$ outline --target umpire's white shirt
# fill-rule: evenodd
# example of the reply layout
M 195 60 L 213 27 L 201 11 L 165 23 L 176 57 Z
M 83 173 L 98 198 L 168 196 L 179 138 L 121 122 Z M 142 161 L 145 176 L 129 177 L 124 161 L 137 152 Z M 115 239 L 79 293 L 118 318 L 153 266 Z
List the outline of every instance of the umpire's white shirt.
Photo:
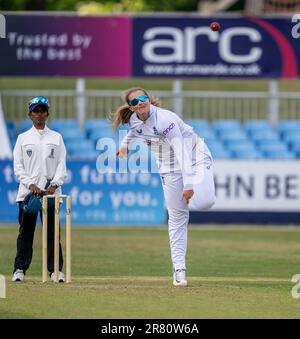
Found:
M 44 190 L 48 179 L 51 184 L 55 184 L 59 186 L 56 193 L 61 193 L 60 187 L 63 183 L 66 177 L 66 149 L 61 135 L 45 126 L 44 130 L 38 130 L 33 126 L 31 129 L 19 135 L 16 142 L 13 153 L 14 159 L 14 172 L 16 177 L 20 183 L 16 200 L 17 202 L 22 201 L 29 192 L 29 187 L 32 183 L 36 185 L 42 190 Z

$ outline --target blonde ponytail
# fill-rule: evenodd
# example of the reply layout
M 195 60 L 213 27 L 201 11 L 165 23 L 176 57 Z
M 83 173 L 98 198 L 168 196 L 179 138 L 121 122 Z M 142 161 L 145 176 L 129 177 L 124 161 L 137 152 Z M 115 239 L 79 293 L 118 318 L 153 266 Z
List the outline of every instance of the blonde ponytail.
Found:
M 125 125 L 123 124 L 129 123 L 130 118 L 131 116 L 134 112 L 129 109 L 129 105 L 124 105 L 120 107 L 119 107 L 114 114 L 113 120 L 112 124 L 115 131 L 119 126 L 121 124 Z
M 157 107 L 161 107 L 161 100 L 160 102 L 159 98 L 152 96 L 150 96 L 149 99 L 152 105 L 156 106 Z

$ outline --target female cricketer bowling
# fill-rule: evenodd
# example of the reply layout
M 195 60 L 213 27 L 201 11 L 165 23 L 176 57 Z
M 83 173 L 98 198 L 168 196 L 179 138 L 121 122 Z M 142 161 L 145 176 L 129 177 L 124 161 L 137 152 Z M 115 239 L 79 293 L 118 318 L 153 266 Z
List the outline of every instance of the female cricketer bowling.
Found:
M 121 124 L 129 123 L 130 129 L 117 152 L 118 157 L 127 157 L 128 151 L 136 138 L 140 138 L 149 146 L 155 157 L 157 166 L 161 177 L 166 205 L 169 217 L 168 222 L 169 237 L 173 270 L 173 286 L 187 286 L 186 267 L 187 229 L 189 218 L 189 206 L 193 209 L 201 211 L 210 209 L 216 201 L 212 166 L 213 160 L 210 152 L 205 143 L 198 136 L 189 125 L 185 124 L 181 118 L 173 112 L 159 107 L 159 102 L 157 98 L 150 97 L 144 89 L 137 87 L 128 90 L 125 94 L 125 105 L 120 107 L 115 113 L 113 124 L 115 129 Z

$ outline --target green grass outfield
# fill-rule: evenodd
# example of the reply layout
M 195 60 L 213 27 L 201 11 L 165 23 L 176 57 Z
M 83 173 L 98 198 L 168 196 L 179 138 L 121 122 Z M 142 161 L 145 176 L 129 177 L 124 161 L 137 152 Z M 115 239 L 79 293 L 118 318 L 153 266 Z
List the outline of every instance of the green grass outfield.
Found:
M 300 273 L 300 228 L 242 228 L 190 227 L 187 261 L 189 286 L 185 288 L 172 287 L 168 236 L 166 226 L 159 229 L 110 229 L 74 228 L 72 241 L 73 271 L 73 282 L 68 284 L 41 283 L 41 234 L 39 226 L 35 239 L 35 250 L 32 265 L 26 276 L 26 283 L 11 283 L 11 273 L 15 252 L 15 244 L 18 231 L 17 226 L 1 226 L 0 231 L 0 273 L 6 276 L 7 286 L 7 299 L 0 299 L 0 318 L 106 318 L 110 319 L 129 318 L 137 319 L 164 318 L 170 319 L 233 318 L 300 318 L 300 299 L 292 299 L 291 290 L 294 285 L 291 281 L 293 275 Z
M 244 79 L 243 80 L 235 79 L 230 80 L 226 79 L 183 79 L 182 84 L 183 90 L 220 91 L 268 91 L 268 87 L 269 81 L 265 79 L 259 80 L 254 79 L 250 80 Z M 0 91 L 5 90 L 45 90 L 50 89 L 54 90 L 67 89 L 76 89 L 76 78 L 50 77 L 0 77 Z M 172 79 L 154 79 L 144 78 L 122 79 L 111 79 L 91 78 L 86 80 L 86 88 L 94 90 L 125 90 L 128 88 L 135 86 L 140 86 L 150 90 L 171 90 L 173 81 Z M 292 80 L 278 80 L 279 91 L 296 92 L 300 91 L 300 80 Z

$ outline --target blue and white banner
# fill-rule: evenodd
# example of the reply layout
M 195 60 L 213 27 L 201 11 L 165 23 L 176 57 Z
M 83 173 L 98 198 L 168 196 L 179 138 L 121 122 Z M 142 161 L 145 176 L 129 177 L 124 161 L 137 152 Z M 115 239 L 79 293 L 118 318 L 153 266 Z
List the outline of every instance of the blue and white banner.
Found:
M 214 163 L 214 172 L 217 201 L 210 212 L 191 212 L 191 223 L 212 222 L 220 223 L 227 222 L 234 222 L 236 215 L 240 223 L 249 222 L 250 215 L 256 215 L 255 220 L 260 220 L 257 215 L 265 216 L 264 222 L 277 221 L 279 212 L 283 223 L 300 222 L 300 161 L 247 161 L 237 160 L 223 161 L 219 160 Z M 146 173 L 142 174 L 126 173 L 114 173 L 102 174 L 97 171 L 95 162 L 75 161 L 68 163 L 68 178 L 63 188 L 63 192 L 70 195 L 72 200 L 72 220 L 74 224 L 100 225 L 108 225 L 149 226 L 165 224 L 167 219 L 164 204 L 161 182 L 158 174 Z M 14 180 L 12 161 L 0 161 L 0 223 L 8 222 L 17 223 L 18 210 L 15 201 L 18 183 Z M 62 222 L 65 216 L 62 212 Z
M 211 211 L 244 212 L 289 212 L 300 213 L 300 161 L 284 161 L 280 160 L 276 161 L 269 160 L 255 161 L 233 160 L 229 161 L 221 160 L 217 160 L 214 165 L 215 181 L 217 200 Z
M 133 59 L 132 70 L 133 76 L 140 77 L 211 77 L 234 78 L 299 78 L 300 46 L 299 40 L 300 34 L 300 15 L 294 17 L 276 18 L 238 17 L 219 18 L 173 17 L 134 17 L 132 34 L 133 50 Z M 211 31 L 210 26 L 211 22 L 217 20 L 221 26 L 220 31 Z
M 148 173 L 143 174 L 123 173 L 115 173 L 101 174 L 97 171 L 95 162 L 79 161 L 68 162 L 68 177 L 63 188 L 63 193 L 71 195 L 72 207 L 72 223 L 77 224 L 116 225 L 160 225 L 166 223 L 166 213 L 164 207 L 163 192 L 159 175 Z M 0 161 L 0 222 L 12 222 L 17 223 L 18 208 L 15 201 L 18 187 L 13 174 L 13 164 L 9 161 Z M 63 204 L 61 214 L 63 223 L 65 216 L 63 212 L 65 207 Z
M 284 78 L 288 79 L 300 77 L 300 14 L 277 18 L 257 17 L 201 17 L 194 15 L 179 15 L 159 16 L 155 14 L 145 16 L 119 16 L 109 17 L 52 15 L 10 14 L 0 17 L 0 29 L 6 19 L 6 38 L 0 40 L 1 58 L 0 75 L 11 76 L 36 76 L 41 75 L 54 76 L 117 77 L 142 77 L 197 78 L 201 77 L 242 78 Z M 221 26 L 220 31 L 211 31 L 210 24 L 217 20 Z

